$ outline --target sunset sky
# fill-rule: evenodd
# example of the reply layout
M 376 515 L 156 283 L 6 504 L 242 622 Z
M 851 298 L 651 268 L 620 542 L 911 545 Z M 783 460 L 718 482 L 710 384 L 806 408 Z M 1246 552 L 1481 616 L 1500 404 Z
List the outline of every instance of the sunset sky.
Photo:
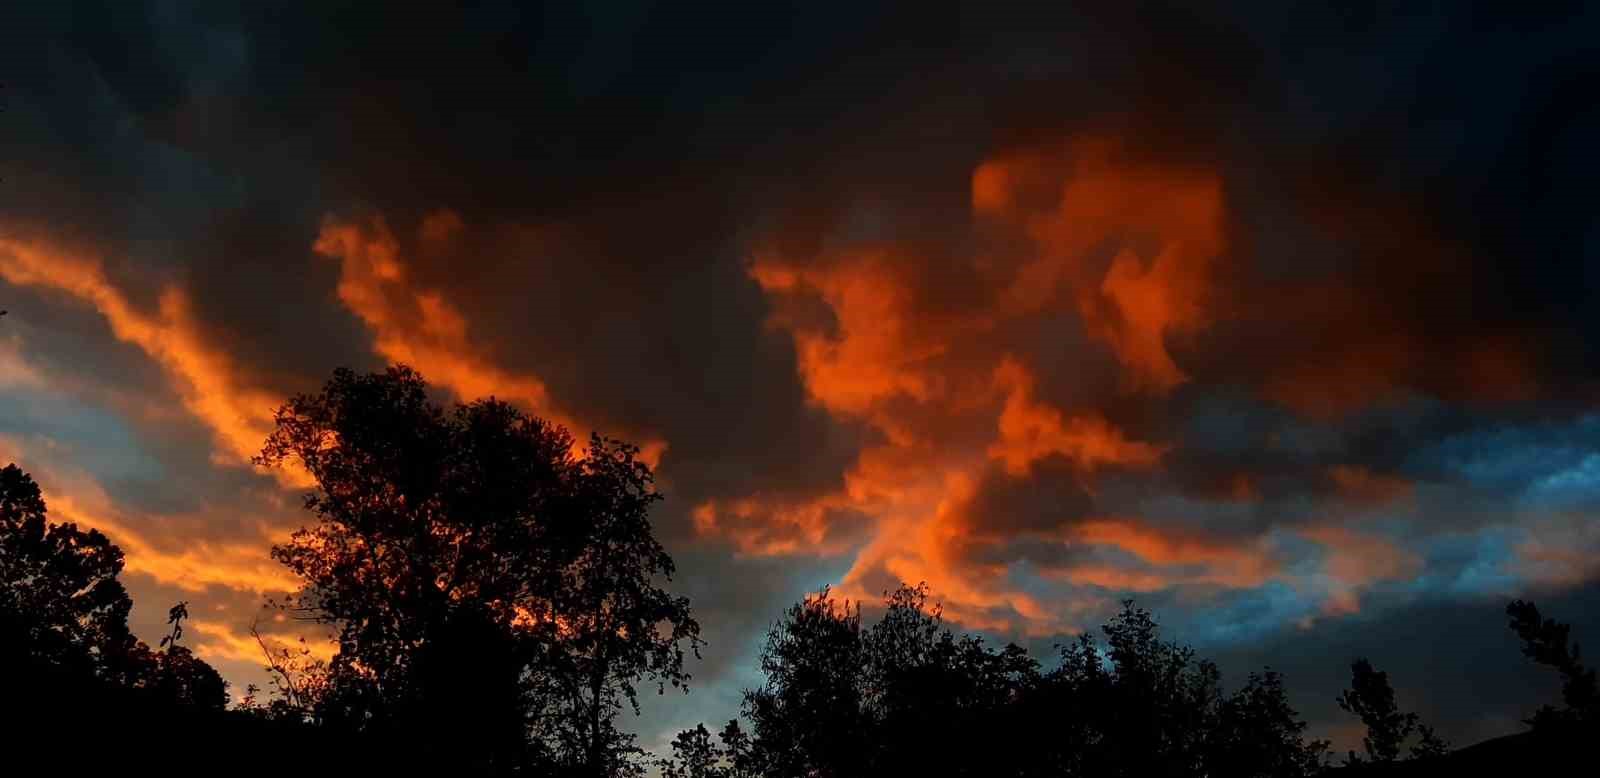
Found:
M 1048 653 L 1065 636 L 1101 623 L 1127 595 L 1154 609 L 1171 634 L 1219 660 L 1230 681 L 1265 663 L 1281 670 L 1315 734 L 1348 744 L 1355 722 L 1332 703 L 1356 654 L 1391 672 L 1402 700 L 1459 745 L 1504 732 L 1560 691 L 1558 679 L 1525 663 L 1501 613 L 1507 598 L 1527 597 L 1600 642 L 1600 227 L 1593 190 L 1600 173 L 1600 7 L 1394 12 L 1383 2 L 1339 13 L 1283 2 L 1179 13 L 1125 2 L 1002 14 L 981 3 L 660 4 L 638 0 L 529 12 L 498 2 L 434 4 L 107 2 L 17 3 L 0 18 L 0 452 L 39 481 L 54 518 L 100 528 L 125 550 L 136 631 L 153 642 L 173 601 L 190 600 L 190 645 L 241 689 L 262 678 L 250 624 L 283 641 L 299 634 L 259 606 L 295 583 L 266 550 L 306 521 L 303 474 L 252 468 L 276 405 L 346 367 L 415 366 L 447 400 L 494 395 L 574 429 L 633 440 L 655 464 L 664 500 L 654 519 L 709 639 L 689 697 L 651 698 L 633 727 L 653 749 L 678 728 L 732 717 L 766 628 L 784 606 L 823 586 L 870 602 L 900 581 L 926 581 L 955 624 Z

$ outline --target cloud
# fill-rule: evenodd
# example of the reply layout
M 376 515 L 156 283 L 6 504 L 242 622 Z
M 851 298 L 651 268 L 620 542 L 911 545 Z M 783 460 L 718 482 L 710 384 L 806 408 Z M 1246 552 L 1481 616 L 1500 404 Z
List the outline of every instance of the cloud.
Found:
M 1413 491 L 1413 485 L 1405 479 L 1396 476 L 1377 473 L 1362 465 L 1334 465 L 1327 470 L 1329 475 L 1342 495 L 1351 501 L 1379 505 L 1409 498 Z
M 1213 276 L 1226 248 L 1222 183 L 1216 171 L 1141 163 L 1127 158 L 1115 140 L 1081 137 L 1056 150 L 986 160 L 973 172 L 973 204 L 980 214 L 1019 223 L 1038 245 L 1038 253 L 1020 267 L 1006 295 L 1009 305 L 1028 312 L 1056 304 L 1058 293 L 1073 296 L 1090 334 L 1110 346 L 1126 370 L 1132 387 L 1165 393 L 1189 378 L 1170 355 L 1166 339 L 1195 332 L 1212 318 Z M 1095 255 L 1108 251 L 1108 244 L 1115 246 L 1109 265 Z
M 1379 582 L 1407 579 L 1421 571 L 1424 561 L 1416 554 L 1379 535 L 1356 531 L 1344 526 L 1331 524 L 1300 529 L 1300 534 L 1320 544 L 1324 551 L 1323 570 L 1332 583 L 1322 607 L 1327 614 L 1351 614 L 1360 611 L 1359 596 L 1362 590 Z
M 1559 515 L 1532 522 L 1526 529 L 1526 538 L 1515 545 L 1512 566 L 1513 573 L 1540 586 L 1567 589 L 1583 586 L 1600 579 L 1600 523 L 1588 515 Z
M 187 293 L 174 285 L 161 290 L 156 311 L 145 311 L 134 305 L 125 293 L 108 279 L 98 261 L 75 252 L 39 242 L 0 237 L 0 277 L 17 286 L 37 286 L 59 292 L 93 307 L 107 322 L 115 339 L 135 346 L 165 368 L 187 410 L 212 430 L 222 461 L 246 466 L 272 430 L 272 414 L 282 398 L 250 382 L 224 352 L 218 350 L 193 318 Z M 286 485 L 303 486 L 310 482 L 303 472 L 290 468 L 277 471 Z
M 37 389 L 46 385 L 46 381 L 39 373 L 22 355 L 20 346 L 21 341 L 19 336 L 13 334 L 6 338 L 0 339 L 0 388 L 9 389 Z
M 536 377 L 508 372 L 481 354 L 468 337 L 468 323 L 464 315 L 437 290 L 414 288 L 400 253 L 400 244 L 384 219 L 376 217 L 366 224 L 327 219 L 314 245 L 315 252 L 340 262 L 338 298 L 364 321 L 374 336 L 374 350 L 387 361 L 412 365 L 436 385 L 446 387 L 464 401 L 493 396 L 516 403 L 533 413 L 572 429 L 580 446 L 586 443 L 585 429 L 555 408 L 544 383 Z M 419 226 L 419 241 L 425 245 L 445 244 L 464 227 L 461 218 L 451 210 L 430 213 Z M 655 465 L 667 447 L 663 440 L 639 440 L 643 459 Z
M 225 660 L 262 665 L 266 660 L 260 643 L 265 642 L 268 648 L 275 651 L 287 648 L 296 652 L 304 650 L 310 658 L 325 661 L 330 660 L 336 651 L 336 646 L 325 641 L 308 639 L 301 641 L 299 637 L 273 634 L 269 628 L 283 625 L 269 621 L 265 625 L 257 624 L 262 636 L 261 642 L 248 629 L 240 630 L 230 623 L 201 618 L 196 618 L 186 623 L 185 628 L 199 635 L 194 641 L 194 652 L 208 661 Z
M 1039 357 L 1029 326 L 1075 317 L 1091 342 L 1107 350 L 1128 372 L 1122 388 L 1160 396 L 1184 381 L 1164 341 L 1204 325 L 1209 273 L 1222 248 L 1220 188 L 1214 175 L 1127 160 L 1113 145 L 1086 139 L 1053 156 L 1008 158 L 979 165 L 972 178 L 971 199 L 980 216 L 1005 222 L 1028 242 L 1017 255 L 929 256 L 914 243 L 852 242 L 815 257 L 758 249 L 748 271 L 774 305 L 766 326 L 788 333 L 795 343 L 797 371 L 811 401 L 840 419 L 864 422 L 880 434 L 844 475 L 844 486 L 803 499 L 767 500 L 758 495 L 702 502 L 695 510 L 697 530 L 732 540 L 744 553 L 853 555 L 841 592 L 866 599 L 899 581 L 931 581 L 950 615 L 968 625 L 1036 632 L 1077 628 L 1066 616 L 1106 601 L 1085 587 L 1167 588 L 1186 581 L 1231 586 L 1259 585 L 1274 566 L 1250 546 L 1230 551 L 1224 541 L 1128 520 L 1081 520 L 1098 470 L 1156 471 L 1170 444 L 1132 438 L 1097 408 L 1052 405 L 1030 361 Z M 1060 505 L 1020 505 L 994 496 L 1006 481 L 1028 480 L 1041 465 L 1058 482 L 1071 484 Z M 1014 563 L 1046 560 L 1052 548 L 1112 549 L 1119 553 L 1067 565 L 1045 564 L 1043 577 L 1022 572 Z M 1043 210 L 1025 210 L 1042 195 Z
M 96 484 L 80 480 L 66 485 L 44 474 L 38 478 L 46 491 L 52 520 L 100 530 L 124 551 L 126 572 L 189 592 L 203 592 L 215 587 L 263 595 L 287 593 L 299 590 L 299 580 L 266 553 L 271 544 L 286 539 L 287 532 L 264 521 L 258 522 L 252 529 L 232 537 L 211 540 L 177 528 L 213 523 L 209 516 L 163 516 L 129 515 L 117 510 L 108 496 Z
M 1006 401 L 998 422 L 999 438 L 989 447 L 989 455 L 1002 461 L 1007 469 L 1016 475 L 1025 472 L 1033 462 L 1050 455 L 1066 456 L 1088 471 L 1106 464 L 1147 467 L 1156 463 L 1165 449 L 1161 446 L 1126 440 L 1123 433 L 1097 414 L 1088 414 L 1065 420 L 1059 410 L 1032 400 L 1034 379 L 1025 367 L 1013 360 L 1003 360 L 995 372 L 995 383 L 1006 391 Z

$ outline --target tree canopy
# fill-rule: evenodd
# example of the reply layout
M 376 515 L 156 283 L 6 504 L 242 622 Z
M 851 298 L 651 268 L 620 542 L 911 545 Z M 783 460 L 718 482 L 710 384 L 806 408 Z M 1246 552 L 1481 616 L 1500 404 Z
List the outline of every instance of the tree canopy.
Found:
M 1304 740 L 1305 725 L 1288 703 L 1280 677 L 1269 670 L 1253 676 L 1233 694 L 1223 694 L 1215 665 L 1196 659 L 1192 649 L 1162 640 L 1152 614 L 1129 603 L 1103 630 L 1104 644 L 1085 634 L 1060 649 L 1059 663 L 1048 671 L 1016 644 L 996 648 L 977 635 L 957 635 L 944 626 L 941 611 L 922 586 L 901 588 L 885 596 L 883 618 L 863 628 L 860 606 L 837 600 L 826 590 L 790 608 L 770 631 L 760 660 L 765 682 L 746 693 L 743 711 L 751 735 L 735 720 L 724 729 L 717 746 L 704 726 L 678 735 L 663 774 L 685 777 L 927 775 L 964 776 L 1301 776 L 1321 770 L 1326 743 Z
M 44 671 L 52 678 L 67 678 L 86 684 L 135 689 L 173 702 L 221 710 L 227 703 L 226 684 L 215 670 L 176 642 L 181 633 L 175 630 L 161 652 L 153 651 L 131 633 L 127 621 L 133 603 L 119 579 L 123 566 L 123 552 L 98 530 L 81 530 L 73 523 L 50 523 L 42 492 L 31 477 L 13 463 L 0 470 L 0 651 L 4 651 L 7 665 L 34 668 L 22 674 L 25 683 L 33 681 L 32 672 Z M 28 691 L 48 694 L 44 688 Z
M 699 646 L 699 629 L 685 600 L 660 588 L 674 571 L 672 560 L 653 535 L 648 510 L 660 497 L 636 447 L 596 436 L 579 455 L 568 431 L 491 398 L 445 408 L 429 399 L 426 381 L 407 367 L 371 374 L 338 370 L 320 393 L 295 397 L 276 412 L 276 427 L 258 460 L 261 464 L 302 467 L 317 483 L 304 502 L 319 521 L 272 550 L 274 556 L 305 581 L 305 592 L 290 605 L 302 616 L 335 626 L 339 648 L 308 714 L 327 723 L 397 733 L 446 727 L 456 740 L 452 750 L 476 753 L 488 768 L 537 764 L 578 774 L 607 775 L 639 763 L 639 752 L 614 720 L 625 707 L 636 707 L 640 684 L 682 687 L 690 680 L 684 659 Z

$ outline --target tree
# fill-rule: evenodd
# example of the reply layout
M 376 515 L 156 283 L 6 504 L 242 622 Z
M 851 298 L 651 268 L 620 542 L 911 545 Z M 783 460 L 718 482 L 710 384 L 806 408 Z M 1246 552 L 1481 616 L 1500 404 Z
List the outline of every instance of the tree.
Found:
M 1544 617 L 1534 603 L 1517 600 L 1506 606 L 1511 628 L 1523 642 L 1522 653 L 1534 662 L 1548 666 L 1558 671 L 1562 677 L 1564 710 L 1545 705 L 1527 723 L 1538 729 L 1543 729 L 1582 722 L 1600 722 L 1600 688 L 1594 670 L 1582 665 L 1580 646 L 1570 640 L 1570 626 Z
M 1108 697 L 1101 702 L 1110 717 L 1104 729 L 1114 759 L 1131 775 L 1187 775 L 1202 763 L 1203 736 L 1213 723 L 1212 717 L 1220 695 L 1220 672 L 1209 660 L 1197 660 L 1192 648 L 1160 639 L 1159 628 L 1152 613 L 1126 600 L 1122 611 L 1101 629 L 1106 637 L 1106 655 L 1113 667 Z
M 1437 757 L 1448 751 L 1448 745 L 1435 734 L 1431 727 L 1422 724 L 1417 713 L 1403 713 L 1399 710 L 1386 673 L 1376 670 L 1366 658 L 1359 658 L 1352 663 L 1352 685 L 1336 699 L 1342 709 L 1359 717 L 1368 730 L 1363 742 L 1365 757 L 1359 757 L 1352 750 L 1347 757 L 1347 764 L 1376 763 L 1391 763 L 1399 760 L 1402 748 L 1415 732 L 1420 737 L 1410 748 L 1410 757 L 1414 759 Z
M 180 602 L 169 610 L 168 623 L 172 630 L 159 642 L 164 651 L 153 654 L 152 687 L 160 697 L 176 703 L 221 711 L 227 704 L 227 684 L 216 670 L 193 654 L 189 649 L 177 644 L 183 635 L 182 622 L 188 617 L 187 602 Z
M 123 566 L 122 552 L 97 530 L 81 531 L 74 523 L 49 524 L 43 495 L 33 479 L 13 464 L 0 470 L 0 619 L 11 636 L 8 647 L 36 661 L 102 676 L 127 676 L 131 670 L 130 660 L 137 643 L 126 625 L 132 602 L 118 578 Z
M 1005 774 L 1019 751 L 993 747 L 1015 735 L 1017 700 L 1038 681 L 1039 667 L 1021 648 L 1013 645 L 994 650 L 976 635 L 957 636 L 944 626 L 942 608 L 929 604 L 927 587 L 923 586 L 902 587 L 886 595 L 884 615 L 863 634 L 864 705 L 876 732 L 867 771 L 876 774 L 941 774 L 955 776 Z M 928 742 L 946 744 L 942 749 L 927 749 Z
M 5 651 L 19 661 L 58 678 L 70 679 L 86 688 L 139 690 L 161 701 L 220 711 L 227 703 L 226 683 L 212 667 L 178 644 L 187 612 L 184 602 L 173 608 L 168 617 L 173 631 L 160 642 L 166 650 L 158 654 L 133 636 L 126 621 L 133 603 L 118 578 L 124 564 L 121 550 L 97 530 L 82 531 L 74 523 L 50 524 L 43 495 L 33 479 L 13 464 L 0 470 L 0 631 Z
M 675 744 L 672 776 L 853 776 L 857 775 L 1038 776 L 1310 776 L 1322 770 L 1326 743 L 1303 739 L 1306 725 L 1288 703 L 1280 675 L 1270 671 L 1252 676 L 1242 689 L 1223 696 L 1217 669 L 1185 646 L 1162 640 L 1153 615 L 1129 602 L 1103 629 L 1104 645 L 1087 632 L 1061 649 L 1060 663 L 1046 673 L 1020 646 L 989 647 L 980 636 L 953 634 L 922 586 L 900 588 L 886 596 L 882 618 L 864 629 L 859 608 L 834 600 L 826 589 L 786 611 L 770 632 L 762 654 L 763 686 L 746 693 L 744 712 L 754 732 L 746 752 L 736 730 L 718 750 L 703 729 L 684 732 Z M 730 765 L 748 765 L 748 773 L 718 773 Z
M 1208 735 L 1206 749 L 1208 774 L 1244 778 L 1272 778 L 1276 776 L 1303 776 L 1316 774 L 1324 763 L 1327 741 L 1304 741 L 1305 723 L 1289 704 L 1281 675 L 1267 668 L 1264 672 L 1250 674 L 1245 685 L 1220 702 L 1215 725 Z
M 836 601 L 826 589 L 790 608 L 770 630 L 759 662 L 766 679 L 761 687 L 746 692 L 743 711 L 754 727 L 754 761 L 763 775 L 832 777 L 857 774 L 871 738 L 863 703 L 863 653 L 859 605 Z
M 409 368 L 397 366 L 373 375 L 339 369 L 318 394 L 297 396 L 280 408 L 258 463 L 302 467 L 317 484 L 304 503 L 319 521 L 273 549 L 273 556 L 306 581 L 303 594 L 287 604 L 301 616 L 335 626 L 338 648 L 315 702 L 319 719 L 360 729 L 396 732 L 433 731 L 466 715 L 477 724 L 451 729 L 452 751 L 488 754 L 494 770 L 529 763 L 598 777 L 637 768 L 638 751 L 614 723 L 620 709 L 636 702 L 640 682 L 686 688 L 685 657 L 699 647 L 699 629 L 684 598 L 671 596 L 657 585 L 674 572 L 672 560 L 652 535 L 648 509 L 660 496 L 633 446 L 595 436 L 579 457 L 567 431 L 491 398 L 444 408 L 429 400 L 425 380 Z

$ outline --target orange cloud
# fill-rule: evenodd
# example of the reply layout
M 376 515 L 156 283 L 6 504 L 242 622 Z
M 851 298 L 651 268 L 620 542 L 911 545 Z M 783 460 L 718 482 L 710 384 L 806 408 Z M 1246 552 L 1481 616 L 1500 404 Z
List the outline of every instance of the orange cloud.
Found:
M 216 587 L 260 594 L 293 592 L 299 588 L 298 580 L 267 554 L 273 540 L 282 540 L 281 532 L 276 533 L 263 524 L 255 529 L 257 537 L 234 540 L 211 540 L 189 536 L 185 533 L 160 533 L 161 543 L 145 528 L 161 526 L 186 517 L 128 516 L 111 507 L 109 499 L 95 487 L 53 491 L 48 499 L 52 520 L 76 522 L 80 527 L 99 529 L 124 551 L 125 570 L 130 574 L 147 576 L 159 583 L 174 586 L 189 592 L 200 592 Z
M 1161 446 L 1127 440 L 1122 433 L 1096 413 L 1064 419 L 1062 412 L 1033 400 L 1033 377 L 1026 367 L 1008 357 L 995 369 L 995 383 L 1008 394 L 998 422 L 999 439 L 988 448 L 990 456 L 1002 461 L 1009 472 L 1018 475 L 1025 474 L 1032 463 L 1049 455 L 1062 455 L 1088 470 L 1107 464 L 1122 464 L 1145 467 L 1155 464 L 1166 449 Z
M 1278 573 L 1278 566 L 1263 541 L 1215 540 L 1171 529 L 1159 529 L 1136 521 L 1121 519 L 1102 519 L 1082 523 L 1069 528 L 1067 538 L 1078 543 L 1110 546 L 1129 553 L 1150 564 L 1172 568 L 1195 568 L 1194 572 L 1173 571 L 1172 582 L 1192 582 L 1216 584 L 1234 588 L 1249 588 L 1261 585 Z
M 535 376 L 514 374 L 499 367 L 470 340 L 468 319 L 437 290 L 419 288 L 410 280 L 399 241 L 383 218 L 376 217 L 365 223 L 326 219 L 314 245 L 315 252 L 340 262 L 339 299 L 365 323 L 374 336 L 374 349 L 383 359 L 412 366 L 434 383 L 446 388 L 467 401 L 492 395 L 524 407 L 528 411 L 572 429 L 580 447 L 586 442 L 588 428 L 556 410 L 544 383 Z M 427 216 L 419 228 L 419 240 L 435 244 L 447 242 L 465 227 L 459 215 L 445 209 Z M 666 449 L 665 441 L 648 439 L 641 446 L 641 458 L 655 466 Z
M 1223 193 L 1220 179 L 1214 172 L 1129 162 L 1116 142 L 1081 140 L 1054 154 L 1031 153 L 984 162 L 973 176 L 973 203 L 981 214 L 1022 223 L 1038 246 L 1038 255 L 1022 264 L 1007 292 L 1010 306 L 1025 312 L 1050 307 L 1063 292 L 1073 295 L 1090 334 L 1107 343 L 1126 368 L 1132 388 L 1162 393 L 1187 380 L 1168 350 L 1168 337 L 1196 332 L 1211 320 L 1213 275 L 1225 249 Z M 1105 270 L 1095 258 L 1108 244 L 1121 246 Z
M 728 500 L 711 500 L 694 507 L 691 516 L 699 534 L 721 536 L 730 540 L 741 553 L 757 556 L 775 556 L 801 554 L 834 554 L 845 550 L 829 540 L 830 530 L 829 511 L 849 508 L 849 500 L 835 496 L 792 503 L 755 496 Z
M 1331 615 L 1351 614 L 1359 611 L 1359 596 L 1362 590 L 1377 582 L 1404 579 L 1415 575 L 1422 569 L 1422 560 L 1413 553 L 1380 536 L 1357 532 L 1338 525 L 1321 525 L 1300 530 L 1301 535 L 1321 545 L 1325 554 L 1323 569 L 1332 583 L 1323 610 Z
M 255 635 L 226 622 L 195 618 L 185 623 L 185 631 L 192 631 L 198 636 L 195 640 L 193 649 L 197 655 L 209 661 L 227 660 L 258 665 L 263 664 L 266 659 Z M 324 661 L 331 660 L 337 650 L 337 646 L 331 642 L 322 640 L 289 641 L 280 636 L 263 634 L 262 638 L 270 649 L 277 650 L 292 647 L 294 651 L 306 650 L 311 658 Z
M 951 386 L 937 359 L 947 353 L 952 340 L 962 332 L 983 329 L 985 320 L 936 315 L 920 310 L 906 269 L 916 269 L 915 259 L 894 248 L 878 247 L 850 252 L 823 266 L 794 265 L 775 255 L 762 255 L 750 266 L 750 277 L 769 295 L 778 298 L 806 298 L 820 300 L 832 314 L 832 323 L 808 322 L 781 307 L 769 324 L 788 331 L 795 341 L 800 372 L 810 397 L 824 408 L 844 415 L 865 416 L 880 404 L 900 397 L 921 402 L 941 401 Z
M 219 449 L 219 460 L 231 464 L 245 464 L 256 454 L 273 427 L 272 414 L 283 398 L 248 381 L 226 353 L 215 345 L 193 316 L 184 290 L 169 286 L 161 292 L 156 311 L 142 310 L 108 279 L 97 260 L 44 243 L 0 238 L 0 278 L 18 286 L 35 286 L 59 292 L 92 306 L 106 320 L 117 340 L 136 346 L 165 369 L 187 410 L 211 429 Z M 310 483 L 305 473 L 295 469 L 282 469 L 277 476 L 288 485 L 298 487 Z
M 837 489 L 810 497 L 751 495 L 707 501 L 693 510 L 697 530 L 752 554 L 855 554 L 838 592 L 870 601 L 898 581 L 931 583 L 951 617 L 969 626 L 1046 632 L 1072 629 L 1070 615 L 1103 604 L 1095 592 L 1035 594 L 1008 579 L 1007 563 L 982 560 L 976 549 L 1006 546 L 1016 529 L 994 531 L 970 511 L 976 485 L 996 466 L 1012 477 L 1026 477 L 1039 461 L 1059 456 L 1086 479 L 1107 466 L 1158 468 L 1167 445 L 1131 439 L 1099 411 L 1054 404 L 1040 395 L 1033 366 L 1002 342 L 1008 325 L 1048 317 L 1073 316 L 1123 364 L 1130 387 L 1160 394 L 1186 379 L 1167 349 L 1167 338 L 1193 332 L 1208 323 L 1213 269 L 1223 249 L 1221 188 L 1215 174 L 1128 163 L 1111 145 L 1087 143 L 1057 153 L 986 161 L 972 173 L 972 207 L 981 218 L 1018 228 L 1032 250 L 1018 261 L 975 255 L 953 273 L 971 287 L 952 295 L 916 247 L 892 243 L 846 246 L 812 258 L 758 250 L 748 272 L 773 306 L 768 325 L 791 336 L 800 379 L 811 402 L 842 420 L 865 423 L 882 437 L 863 449 Z M 1122 546 L 1143 568 L 1079 567 L 1054 580 L 1085 584 L 1120 582 L 1142 591 L 1182 579 L 1246 586 L 1272 573 L 1260 550 L 1217 548 L 1198 539 L 1135 531 L 1132 524 L 1089 524 L 1068 535 L 1032 538 L 1049 544 Z M 1106 259 L 1098 254 L 1108 244 L 1121 250 Z

